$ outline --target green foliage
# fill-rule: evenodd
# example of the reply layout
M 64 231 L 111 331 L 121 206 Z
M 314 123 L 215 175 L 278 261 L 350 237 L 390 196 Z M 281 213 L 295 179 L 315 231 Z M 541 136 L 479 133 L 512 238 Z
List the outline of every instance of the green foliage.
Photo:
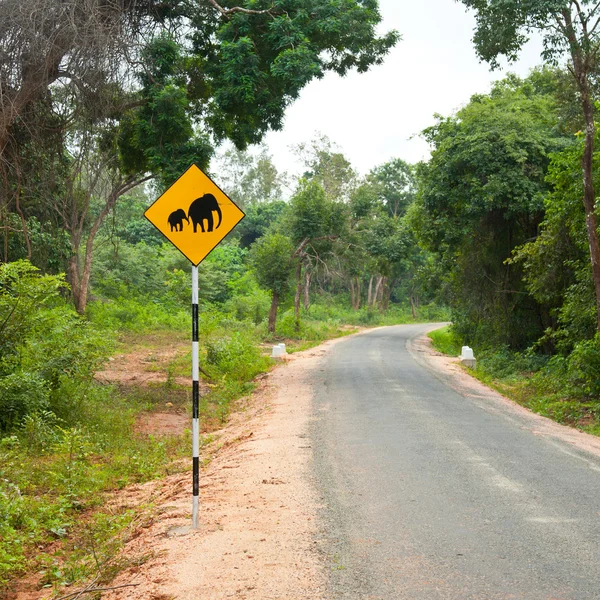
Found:
M 557 126 L 556 103 L 547 90 L 554 80 L 552 74 L 542 72 L 524 81 L 512 76 L 496 84 L 488 96 L 477 96 L 453 118 L 441 119 L 424 133 L 434 148 L 430 162 L 419 169 L 419 205 L 411 211 L 410 218 L 420 241 L 437 254 L 449 280 L 448 290 L 456 331 L 471 345 L 507 345 L 522 350 L 539 338 L 548 324 L 547 309 L 534 301 L 526 292 L 521 268 L 510 261 L 512 251 L 520 244 L 535 237 L 544 213 L 544 195 L 549 189 L 546 176 L 551 153 L 566 147 L 571 141 L 562 136 Z
M 196 164 L 205 169 L 212 153 L 212 147 L 207 137 L 195 134 L 192 119 L 189 91 L 186 85 L 185 66 L 181 47 L 169 35 L 161 35 L 150 41 L 142 53 L 142 59 L 145 69 L 137 74 L 142 86 L 139 95 L 143 99 L 140 106 L 125 115 L 121 122 L 117 139 L 117 143 L 123 171 L 130 175 L 151 171 L 158 176 L 163 187 L 170 185 L 191 164 Z
M 217 377 L 236 380 L 244 382 L 252 380 L 259 373 L 265 371 L 270 363 L 269 359 L 263 355 L 256 343 L 251 331 L 239 331 L 228 336 L 213 338 L 206 342 L 206 360 L 212 372 L 216 372 Z
M 460 355 L 461 349 L 461 343 L 454 332 L 451 326 L 446 326 L 428 333 L 428 337 L 432 340 L 433 347 L 440 352 L 453 356 L 457 356 Z
M 304 164 L 306 170 L 302 178 L 319 185 L 323 190 L 330 201 L 337 201 L 346 200 L 350 195 L 356 182 L 357 175 L 348 160 L 332 141 L 326 136 L 316 137 L 310 144 L 300 144 L 295 147 L 296 153 Z
M 238 12 L 220 24 L 212 21 L 204 10 L 199 10 L 192 18 L 193 54 L 202 57 L 206 83 L 210 84 L 213 101 L 209 107 L 208 122 L 218 137 L 229 137 L 238 147 L 258 142 L 268 128 L 280 129 L 285 109 L 311 79 L 322 76 L 330 69 L 342 75 L 353 67 L 362 73 L 374 64 L 379 64 L 387 52 L 398 40 L 397 32 L 391 32 L 381 37 L 376 36 L 376 27 L 381 19 L 376 2 L 361 3 L 355 0 L 311 0 L 308 4 L 303 0 L 286 0 L 286 2 L 276 2 L 268 13 L 255 15 Z
M 160 302 L 146 301 L 139 299 L 122 297 L 115 300 L 89 303 L 87 316 L 94 325 L 109 330 L 119 330 L 140 332 L 165 329 L 178 331 L 189 329 L 191 321 L 190 311 L 182 309 L 170 310 Z
M 235 233 L 240 236 L 240 245 L 244 248 L 248 248 L 261 237 L 266 234 L 283 213 L 287 203 L 280 201 L 273 201 L 249 206 L 246 210 L 246 216 L 236 228 Z
M 597 435 L 600 430 L 600 387 L 598 375 L 600 371 L 600 341 L 597 335 L 595 339 L 579 342 L 569 356 L 556 355 L 551 357 L 531 351 L 516 352 L 506 347 L 490 349 L 474 348 L 477 359 L 477 368 L 473 375 L 535 412 L 562 423 L 577 426 Z M 435 348 L 442 352 L 456 356 L 462 343 L 460 339 L 452 329 L 445 328 L 430 333 Z
M 236 234 L 240 236 L 240 227 L 247 226 L 249 215 L 253 212 L 257 216 L 273 207 L 281 206 L 281 200 L 287 177 L 285 173 L 279 173 L 272 159 L 265 146 L 261 146 L 259 154 L 233 149 L 229 149 L 217 157 L 216 165 L 211 164 L 211 169 L 220 186 L 232 200 L 246 211 L 246 218 L 236 228 Z M 245 247 L 250 246 L 254 239 L 241 244 Z M 259 209 L 254 211 L 250 209 Z
M 285 226 L 293 242 L 298 244 L 307 239 L 312 239 L 324 236 L 330 236 L 340 234 L 345 224 L 346 208 L 341 202 L 336 202 L 328 198 L 324 189 L 316 180 L 301 180 L 297 191 L 291 200 L 286 218 Z
M 473 41 L 479 57 L 494 67 L 498 67 L 498 56 L 505 56 L 511 61 L 515 61 L 522 47 L 528 39 L 528 33 L 534 30 L 540 31 L 544 37 L 544 55 L 546 59 L 553 61 L 563 52 L 570 48 L 566 28 L 558 27 L 556 21 L 565 10 L 571 16 L 571 7 L 561 0 L 461 0 L 464 5 L 475 10 L 477 24 Z M 596 21 L 598 14 L 598 5 L 587 11 L 588 2 L 584 2 L 582 17 L 586 46 L 595 41 L 598 36 L 585 24 Z M 572 18 L 572 30 L 574 37 L 579 27 L 579 17 L 576 13 Z M 591 33 L 588 39 L 588 29 Z
M 367 182 L 373 187 L 378 200 L 391 217 L 403 216 L 414 200 L 416 191 L 414 168 L 403 160 L 397 158 L 381 165 L 372 170 L 367 178 Z
M 61 276 L 43 276 L 29 263 L 21 261 L 0 266 L 0 342 L 4 350 L 0 362 L 0 433 L 14 429 L 26 416 L 50 410 L 59 417 L 69 414 L 70 410 L 89 384 L 94 372 L 105 359 L 111 348 L 110 336 L 103 336 L 88 323 L 82 320 L 60 297 L 60 291 L 66 287 Z
M 551 349 L 555 348 L 562 353 L 569 353 L 578 341 L 593 338 L 596 331 L 595 301 L 583 205 L 581 201 L 583 186 L 581 175 L 581 160 L 584 142 L 580 139 L 566 150 L 552 154 L 547 180 L 554 188 L 545 198 L 545 217 L 540 226 L 540 234 L 535 240 L 515 249 L 514 261 L 523 265 L 528 292 L 540 303 L 546 305 L 551 316 L 546 334 L 541 343 Z M 596 186 L 600 184 L 599 178 L 600 153 L 596 152 L 594 156 L 594 182 Z
M 52 413 L 40 412 L 28 414 L 11 436 L 0 437 L 0 586 L 27 567 L 46 571 L 46 582 L 72 583 L 79 577 L 88 577 L 93 570 L 85 569 L 77 575 L 61 559 L 59 568 L 52 556 L 39 551 L 31 554 L 31 547 L 43 547 L 56 540 L 76 535 L 80 511 L 103 506 L 102 491 L 120 488 L 132 482 L 143 481 L 165 474 L 165 466 L 186 451 L 181 440 L 173 438 L 152 439 L 133 435 L 133 416 L 144 407 L 132 398 L 126 400 L 109 387 L 89 386 L 78 406 L 67 415 L 66 420 L 59 420 Z M 111 508 L 85 520 L 88 533 L 97 537 L 97 554 L 111 549 L 100 543 L 101 536 L 108 544 L 116 530 L 109 527 L 105 519 L 114 519 L 115 525 L 121 517 Z M 90 547 L 86 545 L 83 553 L 90 559 Z
M 290 281 L 293 265 L 293 256 L 294 248 L 289 238 L 279 233 L 272 233 L 262 237 L 252 246 L 249 257 L 258 282 L 263 287 L 280 295 L 284 295 L 289 291 Z
M 50 391 L 47 383 L 40 375 L 20 372 L 12 373 L 0 378 L 0 432 L 8 431 L 21 423 L 26 416 L 30 416 L 48 409 L 50 405 L 49 397 Z
M 576 396 L 583 398 L 587 398 L 600 399 L 600 337 L 597 333 L 595 338 L 579 342 L 568 357 L 567 370 L 568 383 Z
M 231 297 L 224 305 L 224 310 L 229 313 L 233 314 L 238 321 L 250 321 L 257 325 L 259 324 L 267 317 L 271 301 L 267 291 L 260 288 L 253 273 L 248 272 L 238 279 L 229 283 L 229 288 L 231 293 Z

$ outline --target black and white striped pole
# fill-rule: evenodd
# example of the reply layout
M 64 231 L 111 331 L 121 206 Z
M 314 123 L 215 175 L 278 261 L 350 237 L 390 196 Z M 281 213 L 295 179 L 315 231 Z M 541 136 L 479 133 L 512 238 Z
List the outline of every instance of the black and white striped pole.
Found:
M 193 460 L 193 497 L 192 520 L 192 528 L 197 530 L 198 526 L 199 500 L 199 391 L 199 340 L 198 309 L 198 267 L 193 265 L 192 270 L 192 381 L 192 416 Z

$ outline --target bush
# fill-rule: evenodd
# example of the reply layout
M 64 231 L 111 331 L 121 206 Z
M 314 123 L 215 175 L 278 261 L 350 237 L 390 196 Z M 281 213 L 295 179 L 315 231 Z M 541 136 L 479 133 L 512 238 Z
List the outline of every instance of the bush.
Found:
M 574 348 L 568 359 L 567 368 L 567 376 L 571 391 L 576 397 L 588 397 L 600 399 L 600 338 L 597 333 L 595 338 L 577 343 Z
M 219 377 L 232 379 L 240 381 L 250 381 L 259 373 L 267 369 L 270 361 L 267 357 L 263 356 L 254 339 L 249 334 L 241 333 L 234 334 L 209 340 L 206 345 L 207 363 L 215 371 Z
M 47 383 L 39 375 L 20 372 L 11 374 L 0 378 L 0 432 L 9 430 L 19 424 L 26 415 L 45 410 L 49 408 L 49 391 Z
M 123 330 L 141 332 L 162 329 L 179 331 L 191 328 L 191 321 L 190 312 L 167 303 L 158 303 L 152 300 L 136 298 L 121 298 L 115 301 L 93 302 L 88 304 L 87 316 L 92 323 L 107 330 Z
M 0 361 L 0 433 L 9 431 L 17 427 L 27 415 L 39 414 L 50 410 L 58 416 L 72 415 L 73 406 L 89 385 L 95 371 L 106 358 L 112 347 L 112 336 L 98 331 L 81 317 L 65 302 L 60 293 L 66 286 L 63 276 L 42 276 L 35 267 L 25 261 L 0 266 L 0 345 L 3 351 Z
M 427 336 L 432 340 L 432 344 L 435 349 L 445 354 L 453 356 L 457 356 L 460 354 L 462 343 L 451 326 L 446 326 L 430 332 Z

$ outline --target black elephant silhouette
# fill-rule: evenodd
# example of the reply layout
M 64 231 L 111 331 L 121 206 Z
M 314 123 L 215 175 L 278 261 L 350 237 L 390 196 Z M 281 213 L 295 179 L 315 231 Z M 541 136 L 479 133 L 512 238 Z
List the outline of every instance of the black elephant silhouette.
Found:
M 189 225 L 189 219 L 183 209 L 178 209 L 170 214 L 168 218 L 168 222 L 171 228 L 171 232 L 176 231 L 183 231 L 183 221 L 185 220 Z
M 214 224 L 213 215 L 214 210 L 217 214 L 219 219 L 215 229 L 220 226 L 222 219 L 222 213 L 217 200 L 214 195 L 208 193 L 193 201 L 189 208 L 188 215 L 193 224 L 195 234 L 197 231 L 197 226 L 199 225 L 203 233 L 207 231 L 212 233 Z M 207 227 L 205 231 L 204 221 L 207 221 Z

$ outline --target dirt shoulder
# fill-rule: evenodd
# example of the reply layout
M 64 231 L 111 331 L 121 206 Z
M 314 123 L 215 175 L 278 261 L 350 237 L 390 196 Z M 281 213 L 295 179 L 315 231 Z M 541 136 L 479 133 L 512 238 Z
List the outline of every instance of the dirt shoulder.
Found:
M 111 586 L 134 584 L 105 594 L 103 598 L 144 600 L 237 598 L 251 600 L 286 599 L 324 599 L 325 578 L 313 540 L 316 532 L 317 497 L 307 482 L 312 451 L 308 438 L 311 398 L 308 376 L 337 339 L 319 347 L 292 355 L 260 382 L 260 388 L 241 411 L 235 414 L 227 428 L 219 437 L 218 448 L 212 448 L 213 457 L 201 474 L 201 527 L 195 531 L 186 530 L 191 522 L 191 484 L 189 476 L 176 476 L 140 487 L 137 500 L 153 499 L 160 517 L 126 546 L 122 554 L 122 559 L 135 564 L 151 553 L 152 557 L 139 566 L 132 566 L 121 573 Z

